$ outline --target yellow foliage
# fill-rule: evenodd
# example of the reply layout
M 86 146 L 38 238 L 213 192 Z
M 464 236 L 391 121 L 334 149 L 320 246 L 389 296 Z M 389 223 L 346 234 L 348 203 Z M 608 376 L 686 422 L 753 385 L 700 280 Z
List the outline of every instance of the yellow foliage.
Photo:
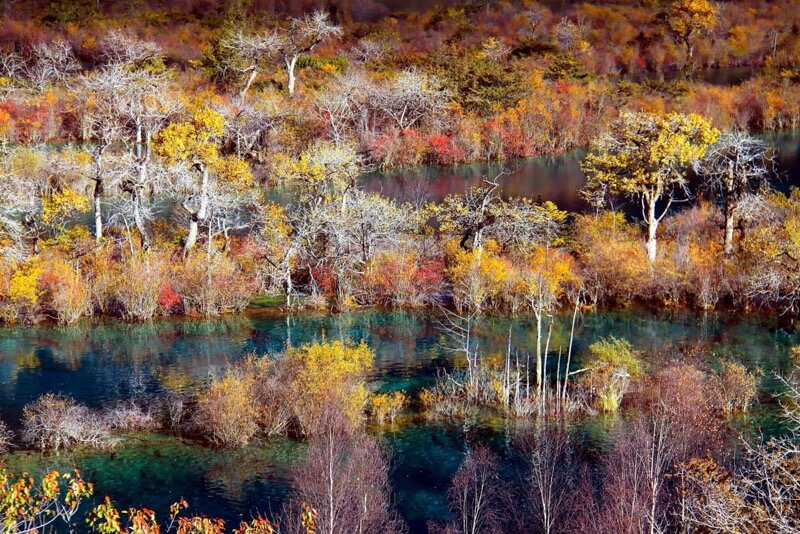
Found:
M 42 272 L 42 267 L 36 262 L 32 262 L 22 266 L 13 273 L 10 280 L 8 291 L 8 298 L 14 303 L 25 303 L 31 305 L 35 305 L 41 295 L 41 291 L 38 284 L 38 278 Z
M 249 164 L 243 159 L 233 156 L 217 158 L 214 162 L 213 169 L 216 174 L 229 185 L 236 189 L 249 189 L 253 184 L 253 178 Z
M 407 397 L 404 392 L 400 391 L 394 391 L 396 392 L 383 394 L 379 393 L 373 395 L 370 400 L 370 410 L 373 416 L 379 424 L 383 424 L 388 419 L 390 423 L 393 423 L 397 415 L 403 408 L 407 402 Z
M 526 255 L 525 263 L 521 268 L 518 276 L 515 290 L 526 295 L 533 309 L 538 313 L 550 311 L 562 297 L 568 286 L 580 282 L 574 261 L 570 255 L 557 249 L 545 247 L 535 247 Z
M 172 123 L 153 137 L 155 151 L 171 163 L 185 162 L 205 164 L 211 166 L 218 164 L 219 152 L 217 142 L 224 132 L 225 121 L 221 114 L 207 107 L 202 107 L 193 112 L 190 122 Z
M 317 425 L 327 403 L 332 402 L 341 408 L 343 413 L 355 424 L 362 419 L 368 396 L 368 392 L 363 382 L 364 374 L 372 368 L 374 361 L 374 352 L 363 342 L 357 345 L 353 345 L 340 341 L 309 344 L 288 350 L 286 357 L 298 365 L 298 371 L 292 386 L 297 402 L 296 412 L 305 432 L 313 432 Z
M 499 245 L 494 241 L 489 239 L 484 242 L 482 247 L 469 250 L 462 249 L 456 241 L 450 241 L 445 245 L 447 262 L 446 274 L 453 285 L 454 298 L 459 306 L 467 306 L 474 310 L 480 310 L 486 301 L 498 297 L 507 285 L 512 267 L 508 259 L 499 255 Z
M 713 29 L 717 22 L 718 16 L 718 8 L 714 3 L 708 0 L 674 0 L 670 5 L 667 12 L 667 21 L 670 29 L 682 38 L 687 39 L 696 33 L 704 33 Z
M 210 384 L 208 390 L 199 396 L 197 403 L 197 422 L 208 439 L 219 446 L 236 447 L 247 445 L 259 430 L 257 422 L 258 410 L 253 398 L 254 383 L 255 378 L 251 375 L 240 373 L 235 374 L 229 371 L 224 377 L 216 379 Z
M 602 189 L 613 195 L 618 194 L 634 196 L 647 195 L 657 199 L 672 184 L 684 180 L 681 169 L 693 161 L 703 157 L 708 146 L 716 142 L 719 132 L 706 119 L 696 114 L 629 112 L 623 112 L 611 127 L 611 131 L 593 144 L 593 151 L 582 161 L 581 168 L 587 174 L 588 189 Z
M 64 219 L 73 214 L 87 211 L 90 207 L 90 203 L 89 199 L 82 195 L 71 189 L 65 189 L 62 191 L 56 192 L 44 198 L 42 202 L 42 220 L 47 224 L 59 225 L 63 223 Z

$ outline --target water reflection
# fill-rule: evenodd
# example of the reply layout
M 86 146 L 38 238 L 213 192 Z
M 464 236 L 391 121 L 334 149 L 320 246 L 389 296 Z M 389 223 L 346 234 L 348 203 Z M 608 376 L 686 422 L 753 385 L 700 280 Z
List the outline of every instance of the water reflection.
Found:
M 496 176 L 504 171 L 508 172 L 501 181 L 504 195 L 554 201 L 561 209 L 572 211 L 583 211 L 588 207 L 578 192 L 586 182 L 579 163 L 587 151 L 577 150 L 558 156 L 444 167 L 424 167 L 366 174 L 361 177 L 360 183 L 367 191 L 376 192 L 401 201 L 413 201 L 420 197 L 439 202 L 448 194 L 457 194 L 480 184 L 483 178 Z M 790 186 L 800 185 L 800 132 L 783 132 L 766 135 L 767 142 L 776 149 L 778 168 L 782 178 L 776 185 L 779 190 L 787 191 Z M 638 210 L 637 205 L 631 213 L 636 214 Z
M 431 379 L 437 367 L 452 360 L 435 318 L 428 312 L 370 310 L 336 315 L 305 313 L 288 317 L 265 311 L 211 320 L 169 319 L 131 325 L 118 322 L 90 321 L 66 329 L 45 326 L 0 329 L 0 413 L 14 426 L 18 420 L 22 406 L 46 392 L 62 392 L 91 405 L 102 405 L 120 399 L 149 395 L 166 390 L 179 390 L 203 380 L 247 353 L 277 354 L 287 346 L 328 339 L 366 341 L 377 353 L 373 379 L 384 381 L 387 388 L 411 387 Z M 676 313 L 665 317 L 641 310 L 629 312 L 586 314 L 576 332 L 575 351 L 578 363 L 588 344 L 602 336 L 611 334 L 628 339 L 647 355 L 673 343 L 700 339 L 712 345 L 718 353 L 728 353 L 754 367 L 784 371 L 789 347 L 799 341 L 794 333 L 747 318 L 707 315 L 703 320 L 694 315 Z M 476 328 L 483 354 L 504 352 L 510 329 L 513 344 L 522 354 L 535 348 L 535 332 L 529 319 L 485 318 Z M 566 350 L 569 340 L 569 317 L 558 318 L 550 346 L 553 354 Z
M 168 319 L 130 326 L 115 322 L 87 322 L 71 328 L 36 327 L 0 329 L 0 406 L 3 418 L 17 426 L 23 405 L 47 391 L 61 391 L 93 405 L 167 390 L 187 388 L 249 352 L 277 354 L 287 345 L 325 339 L 365 340 L 376 352 L 377 365 L 372 377 L 383 390 L 401 389 L 414 390 L 432 382 L 439 367 L 454 365 L 433 315 L 426 312 L 370 310 L 337 315 L 306 313 L 288 317 L 265 311 L 211 320 Z M 166 515 L 169 504 L 182 496 L 191 501 L 193 509 L 236 523 L 242 517 L 277 511 L 289 490 L 287 469 L 303 455 L 303 444 L 280 438 L 236 451 L 210 449 L 179 438 L 150 435 L 129 439 L 115 451 L 48 456 L 21 451 L 6 456 L 11 469 L 38 471 L 79 465 L 96 484 L 100 495 L 110 494 L 122 506 L 149 506 Z M 576 330 L 575 363 L 579 366 L 588 344 L 607 334 L 629 339 L 647 358 L 671 344 L 702 341 L 718 356 L 732 357 L 765 371 L 762 387 L 762 404 L 755 408 L 755 427 L 773 428 L 777 420 L 777 404 L 769 394 L 778 388 L 771 372 L 789 370 L 791 347 L 800 343 L 800 335 L 776 323 L 751 317 L 678 313 L 658 314 L 644 310 L 585 315 Z M 455 426 L 413 417 L 407 422 L 379 435 L 393 452 L 392 480 L 398 508 L 416 532 L 424 532 L 426 520 L 447 518 L 446 489 L 469 443 L 489 443 L 502 457 L 509 470 L 514 466 L 512 439 L 516 425 L 500 418 L 471 420 Z M 484 318 L 476 329 L 482 353 L 504 352 L 510 330 L 512 343 L 522 353 L 535 350 L 535 334 L 530 319 Z M 584 439 L 601 444 L 612 421 L 596 418 L 579 421 L 574 430 Z M 555 322 L 551 347 L 554 355 L 568 343 L 570 317 L 564 315 Z

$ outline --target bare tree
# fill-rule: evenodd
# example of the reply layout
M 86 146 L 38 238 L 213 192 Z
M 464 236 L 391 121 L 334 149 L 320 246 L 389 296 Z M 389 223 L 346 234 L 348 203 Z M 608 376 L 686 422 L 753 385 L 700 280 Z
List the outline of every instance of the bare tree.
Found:
M 262 98 L 256 103 L 241 101 L 237 107 L 224 109 L 226 117 L 225 132 L 225 141 L 238 157 L 247 157 L 263 163 L 267 152 L 272 148 L 271 135 L 280 131 L 281 127 L 291 115 L 291 112 L 284 109 L 280 102 L 275 99 Z
M 317 113 L 322 122 L 328 126 L 332 140 L 338 145 L 345 141 L 350 136 L 351 132 L 361 118 L 361 111 L 366 108 L 362 98 L 370 86 L 370 82 L 362 72 L 355 74 L 349 74 L 339 77 L 336 82 L 316 96 L 314 102 Z
M 92 196 L 95 228 L 95 240 L 99 243 L 103 236 L 102 198 L 105 192 L 107 180 L 107 150 L 114 145 L 124 140 L 125 131 L 124 117 L 119 113 L 118 98 L 124 83 L 124 74 L 117 69 L 103 69 L 83 78 L 81 84 L 83 88 L 84 106 L 83 121 L 84 139 L 89 142 L 89 151 L 92 156 L 94 169 L 91 178 L 95 184 Z
M 44 90 L 47 85 L 65 80 L 70 75 L 76 73 L 80 70 L 80 66 L 73 53 L 71 46 L 64 41 L 59 40 L 51 43 L 40 42 L 33 45 L 28 59 L 25 63 L 24 72 L 27 79 L 40 91 Z
M 422 73 L 415 69 L 403 70 L 394 78 L 381 85 L 373 86 L 370 97 L 373 106 L 386 116 L 393 125 L 402 130 L 416 125 L 424 120 L 434 121 L 443 114 L 449 101 L 449 93 L 443 86 L 440 80 L 434 76 Z
M 703 179 L 703 186 L 721 202 L 724 218 L 724 250 L 727 255 L 733 252 L 733 235 L 737 219 L 742 215 L 742 203 L 748 195 L 757 195 L 763 193 L 769 186 L 769 178 L 774 157 L 767 149 L 766 144 L 763 140 L 752 136 L 745 132 L 728 132 L 720 135 L 716 143 L 709 148 L 704 158 L 696 163 L 697 171 Z
M 527 524 L 530 518 L 537 526 L 536 531 L 548 534 L 567 531 L 568 515 L 575 499 L 574 494 L 576 478 L 576 469 L 573 446 L 569 436 L 563 428 L 553 424 L 534 429 L 530 435 L 524 437 L 521 446 L 528 465 L 528 477 L 523 487 L 526 506 L 528 514 L 522 514 L 520 528 Z
M 622 429 L 615 440 L 614 447 L 603 461 L 603 472 L 602 501 L 589 521 L 594 532 L 613 532 L 633 534 L 647 532 L 652 534 L 664 532 L 664 486 L 666 473 L 671 464 L 668 435 L 669 429 L 667 418 L 661 413 L 651 417 L 643 416 L 634 421 L 629 429 Z
M 293 495 L 285 508 L 284 525 L 288 533 L 306 534 L 299 520 L 304 503 L 316 510 L 315 532 L 319 534 L 359 533 L 368 534 L 399 533 L 405 531 L 405 526 L 390 506 L 390 486 L 388 474 L 388 462 L 385 454 L 375 440 L 359 430 L 351 430 L 349 421 L 332 403 L 327 409 L 323 430 L 310 441 L 306 459 L 293 471 Z
M 160 59 L 162 55 L 162 49 L 157 43 L 140 39 L 132 34 L 117 30 L 110 30 L 102 39 L 100 44 L 103 50 L 103 55 L 108 63 L 118 65 L 122 65 L 139 66 L 148 60 L 155 59 Z
M 261 33 L 248 33 L 241 31 L 233 33 L 230 38 L 223 42 L 223 46 L 229 49 L 233 52 L 238 64 L 230 66 L 247 77 L 239 95 L 242 101 L 258 75 L 265 67 L 269 60 L 278 55 L 280 46 L 283 41 L 283 36 L 275 31 L 269 30 Z
M 358 41 L 358 44 L 352 49 L 351 54 L 356 61 L 363 64 L 382 60 L 386 56 L 389 51 L 389 46 L 386 41 L 368 37 L 364 37 Z
M 302 55 L 310 53 L 320 44 L 330 38 L 339 37 L 342 33 L 342 29 L 331 22 L 328 14 L 322 11 L 316 11 L 299 18 L 292 18 L 287 26 L 256 34 L 250 34 L 241 31 L 234 33 L 232 37 L 222 45 L 234 52 L 240 64 L 235 69 L 248 76 L 239 97 L 244 98 L 251 85 L 268 60 L 275 56 L 280 56 L 284 62 L 288 78 L 287 90 L 290 96 L 295 92 L 297 62 Z
M 500 532 L 500 519 L 501 487 L 497 467 L 497 460 L 494 454 L 486 448 L 479 447 L 468 452 L 462 464 L 455 475 L 448 493 L 451 511 L 456 519 L 447 531 L 461 534 L 479 534 Z

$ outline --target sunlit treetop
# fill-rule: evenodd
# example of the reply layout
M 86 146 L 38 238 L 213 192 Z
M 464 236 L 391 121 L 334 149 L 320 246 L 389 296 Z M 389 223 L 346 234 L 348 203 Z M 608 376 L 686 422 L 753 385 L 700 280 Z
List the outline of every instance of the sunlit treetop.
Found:
M 717 24 L 719 8 L 715 3 L 708 0 L 674 0 L 669 6 L 667 13 L 667 21 L 671 30 L 683 40 L 687 40 L 693 35 L 706 33 L 712 30 Z
M 219 158 L 219 151 L 218 142 L 224 131 L 225 121 L 223 116 L 218 112 L 208 107 L 202 107 L 194 110 L 189 121 L 170 124 L 154 137 L 154 145 L 156 152 L 160 155 L 169 163 L 187 162 L 193 164 L 201 164 L 213 166 Z
M 703 157 L 708 147 L 716 141 L 720 132 L 706 119 L 696 114 L 624 112 L 613 122 L 609 131 L 593 143 L 591 152 L 582 163 L 582 169 L 587 175 L 589 187 L 602 185 L 609 195 L 630 195 L 653 189 L 654 193 L 660 194 L 671 185 L 682 185 L 685 180 L 685 169 L 692 162 Z

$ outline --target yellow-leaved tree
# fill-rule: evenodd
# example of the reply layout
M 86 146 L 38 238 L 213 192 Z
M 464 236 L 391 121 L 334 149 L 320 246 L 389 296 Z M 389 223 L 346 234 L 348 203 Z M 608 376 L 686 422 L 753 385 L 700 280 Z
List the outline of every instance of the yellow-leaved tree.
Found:
M 357 345 L 339 341 L 308 344 L 287 351 L 286 357 L 298 366 L 297 373 L 292 385 L 296 405 L 295 412 L 305 433 L 313 433 L 317 429 L 329 403 L 334 403 L 355 425 L 363 417 L 368 397 L 368 391 L 364 382 L 364 376 L 372 368 L 374 361 L 374 352 L 363 342 Z
M 612 123 L 608 131 L 593 142 L 591 151 L 581 163 L 581 167 L 587 178 L 587 184 L 582 194 L 598 209 L 614 197 L 624 197 L 641 204 L 643 217 L 647 230 L 646 248 L 649 262 L 655 262 L 657 254 L 657 231 L 658 225 L 680 193 L 686 193 L 686 175 L 691 164 L 704 156 L 708 147 L 717 140 L 719 133 L 706 118 L 695 114 L 633 112 L 622 112 L 617 120 Z M 661 202 L 661 213 L 657 214 L 657 206 Z
M 544 384 L 543 348 L 542 344 L 543 322 L 544 318 L 551 317 L 564 297 L 570 286 L 577 286 L 580 282 L 575 263 L 571 255 L 561 250 L 542 246 L 533 248 L 524 255 L 519 265 L 515 289 L 524 295 L 536 319 L 536 382 L 537 390 L 541 395 Z M 526 390 L 530 385 L 526 383 Z
M 687 65 L 691 70 L 694 50 L 693 38 L 698 35 L 707 34 L 717 25 L 719 7 L 714 2 L 707 0 L 674 0 L 669 6 L 666 13 L 668 26 L 686 48 L 687 60 Z
M 227 229 L 224 225 L 226 211 L 233 211 L 241 205 L 241 201 L 252 191 L 252 176 L 247 163 L 235 157 L 225 157 L 219 152 L 225 125 L 224 117 L 217 111 L 207 106 L 190 106 L 190 116 L 187 121 L 171 124 L 159 132 L 154 138 L 154 150 L 170 165 L 176 166 L 177 170 L 171 192 L 181 197 L 181 205 L 189 217 L 188 233 L 184 245 L 184 255 L 188 254 L 197 242 L 200 223 L 206 224 L 211 235 L 210 218 L 215 217 L 221 221 L 219 230 L 227 234 Z M 189 169 L 196 171 L 192 174 Z
M 299 158 L 292 159 L 282 155 L 277 156 L 274 167 L 275 177 L 298 188 L 306 197 L 310 204 L 317 205 L 339 201 L 344 211 L 347 192 L 354 187 L 356 179 L 361 170 L 361 161 L 353 144 L 337 144 L 326 142 L 319 142 L 303 152 Z

